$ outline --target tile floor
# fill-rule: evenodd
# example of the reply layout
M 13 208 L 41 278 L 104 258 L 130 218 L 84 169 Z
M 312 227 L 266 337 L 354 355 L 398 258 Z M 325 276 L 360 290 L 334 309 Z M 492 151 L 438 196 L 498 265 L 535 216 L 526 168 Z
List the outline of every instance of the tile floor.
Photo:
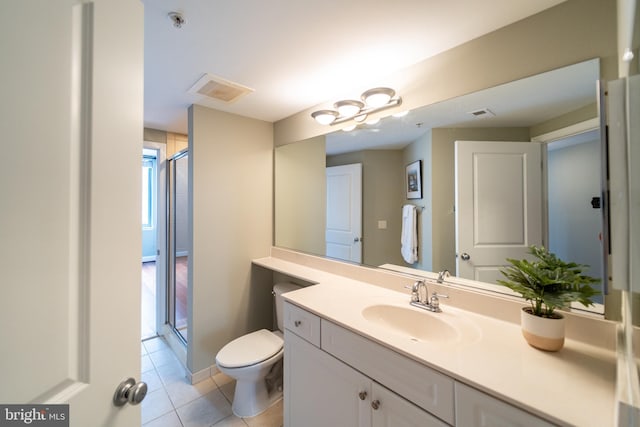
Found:
M 185 370 L 163 338 L 154 338 L 142 342 L 141 350 L 142 356 L 142 380 L 148 384 L 148 393 L 142 404 L 142 426 L 148 427 L 281 427 L 283 423 L 282 400 L 260 415 L 250 418 L 239 418 L 232 414 L 231 405 L 236 381 L 221 373 L 216 375 L 194 385 L 190 384 L 185 377 Z

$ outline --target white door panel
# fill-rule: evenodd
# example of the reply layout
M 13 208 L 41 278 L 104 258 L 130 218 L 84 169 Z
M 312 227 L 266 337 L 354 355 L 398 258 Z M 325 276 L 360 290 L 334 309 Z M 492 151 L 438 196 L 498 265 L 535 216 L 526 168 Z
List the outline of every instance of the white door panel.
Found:
M 2 207 L 0 258 L 3 264 L 3 296 L 0 311 L 2 353 L 0 403 L 70 403 L 71 426 L 131 426 L 140 424 L 139 406 L 115 407 L 111 401 L 117 385 L 127 377 L 140 377 L 140 154 L 142 146 L 143 21 L 142 6 L 138 0 L 98 0 L 90 3 L 73 0 L 25 0 L 2 3 L 0 14 L 0 53 L 3 58 L 0 115 L 2 124 L 4 165 L 0 170 L 0 196 Z
M 498 270 L 506 264 L 506 258 L 524 258 L 530 245 L 540 245 L 542 241 L 542 192 L 541 147 L 540 143 L 456 141 L 456 220 L 457 276 L 492 283 L 503 276 Z
M 361 263 L 362 261 L 362 164 L 352 164 L 342 166 L 328 167 L 326 171 L 327 193 L 326 256 Z

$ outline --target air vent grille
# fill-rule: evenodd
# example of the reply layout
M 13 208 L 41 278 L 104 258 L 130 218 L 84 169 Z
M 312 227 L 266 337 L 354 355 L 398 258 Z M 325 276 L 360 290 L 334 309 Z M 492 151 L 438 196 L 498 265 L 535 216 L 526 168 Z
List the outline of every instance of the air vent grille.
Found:
M 198 94 L 227 103 L 233 102 L 245 95 L 254 91 L 254 90 L 245 86 L 231 82 L 218 76 L 206 73 L 189 89 L 188 93 Z
M 495 115 L 492 111 L 487 108 L 483 108 L 473 111 L 469 112 L 469 114 L 475 117 L 490 117 L 495 116 Z

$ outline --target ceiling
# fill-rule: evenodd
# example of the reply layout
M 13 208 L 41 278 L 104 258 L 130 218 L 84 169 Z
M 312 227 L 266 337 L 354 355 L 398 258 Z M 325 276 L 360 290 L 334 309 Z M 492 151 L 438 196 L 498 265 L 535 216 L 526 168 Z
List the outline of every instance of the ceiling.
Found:
M 145 94 L 144 117 L 145 127 L 187 134 L 187 109 L 192 103 L 257 119 L 274 122 L 331 99 L 351 98 L 372 86 L 390 86 L 401 92 L 403 83 L 393 79 L 397 72 L 432 56 L 560 3 L 565 0 L 394 0 L 326 0 L 319 2 L 308 0 L 144 0 L 145 13 Z M 187 92 L 206 72 L 250 88 L 254 91 L 230 104 Z M 167 14 L 175 11 L 181 13 L 186 21 L 182 28 L 175 28 Z

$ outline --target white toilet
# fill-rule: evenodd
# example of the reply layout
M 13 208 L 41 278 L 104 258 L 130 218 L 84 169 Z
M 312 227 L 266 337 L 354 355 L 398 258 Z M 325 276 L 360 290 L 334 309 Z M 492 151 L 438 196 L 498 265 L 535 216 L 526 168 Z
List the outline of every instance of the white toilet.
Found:
M 259 330 L 240 337 L 225 345 L 216 356 L 216 363 L 220 371 L 236 380 L 235 393 L 232 406 L 233 413 L 239 417 L 252 417 L 264 411 L 282 396 L 282 388 L 269 391 L 266 382 L 266 377 L 277 362 L 281 361 L 284 353 L 283 327 L 283 301 L 282 294 L 293 290 L 300 289 L 300 286 L 290 283 L 278 283 L 273 286 L 278 331 L 272 332 L 266 329 Z

